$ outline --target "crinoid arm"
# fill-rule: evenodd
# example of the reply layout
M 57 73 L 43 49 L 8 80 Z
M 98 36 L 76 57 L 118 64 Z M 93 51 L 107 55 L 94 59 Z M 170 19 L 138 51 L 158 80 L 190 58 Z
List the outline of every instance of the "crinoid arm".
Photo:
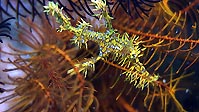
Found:
M 14 17 L 10 17 L 12 18 L 9 18 L 1 22 L 0 23 L 0 37 L 3 37 L 3 36 L 8 37 L 11 39 L 12 39 L 12 36 L 10 34 L 11 29 L 10 25 L 12 24 L 8 23 L 9 20 L 14 19 Z M 0 42 L 3 43 L 3 40 L 0 38 Z

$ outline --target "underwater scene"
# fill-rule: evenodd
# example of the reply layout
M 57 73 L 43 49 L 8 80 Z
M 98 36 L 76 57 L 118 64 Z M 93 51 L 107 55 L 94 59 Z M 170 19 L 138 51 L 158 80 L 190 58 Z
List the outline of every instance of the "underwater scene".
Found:
M 199 112 L 199 0 L 0 0 L 0 112 Z

